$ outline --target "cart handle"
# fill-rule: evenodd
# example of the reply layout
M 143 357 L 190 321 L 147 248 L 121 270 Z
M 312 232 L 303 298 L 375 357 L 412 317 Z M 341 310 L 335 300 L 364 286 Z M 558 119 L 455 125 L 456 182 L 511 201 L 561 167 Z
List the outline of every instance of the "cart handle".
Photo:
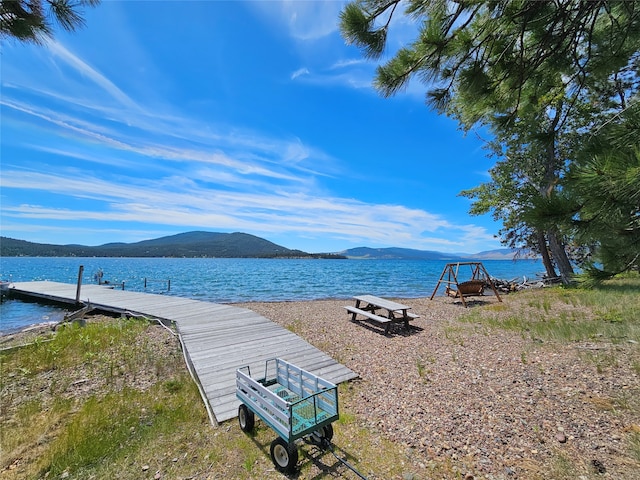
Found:
M 352 471 L 360 478 L 363 480 L 369 480 L 350 464 L 345 460 L 337 456 L 334 451 L 333 446 L 329 440 L 325 438 L 322 439 L 321 447 L 330 451 L 337 460 L 343 464 Z

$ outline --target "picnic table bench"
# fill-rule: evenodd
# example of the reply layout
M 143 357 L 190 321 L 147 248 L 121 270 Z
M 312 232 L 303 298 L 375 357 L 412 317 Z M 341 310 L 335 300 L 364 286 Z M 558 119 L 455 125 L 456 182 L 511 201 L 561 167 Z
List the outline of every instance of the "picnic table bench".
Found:
M 362 315 L 368 320 L 375 322 L 385 327 L 384 333 L 387 335 L 393 323 L 403 323 L 408 331 L 410 327 L 409 321 L 420 317 L 408 310 L 412 307 L 371 295 L 353 296 L 356 301 L 355 306 L 346 306 L 344 307 L 351 316 L 351 321 L 357 321 L 357 315 Z M 376 312 L 379 310 L 386 310 L 386 316 L 381 315 Z

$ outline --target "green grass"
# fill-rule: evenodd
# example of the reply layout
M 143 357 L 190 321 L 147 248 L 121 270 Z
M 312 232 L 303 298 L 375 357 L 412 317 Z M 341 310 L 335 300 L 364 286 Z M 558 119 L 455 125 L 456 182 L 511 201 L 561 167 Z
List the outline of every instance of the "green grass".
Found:
M 85 325 L 71 324 L 59 327 L 51 341 L 37 341 L 28 346 L 0 353 L 2 376 L 3 406 L 0 410 L 3 419 L 12 423 L 13 428 L 1 429 L 0 438 L 7 461 L 14 456 L 20 463 L 24 448 L 34 449 L 36 461 L 29 462 L 31 475 L 73 473 L 112 459 L 123 451 L 130 452 L 147 439 L 160 433 L 181 418 L 202 418 L 202 404 L 193 401 L 192 396 L 198 396 L 197 389 L 186 372 L 179 356 L 158 356 L 145 333 L 150 326 L 146 321 L 122 318 Z M 74 398 L 70 393 L 91 382 L 96 392 Z M 142 374 L 150 388 L 142 391 L 132 388 Z M 13 414 L 8 407 L 22 397 Z M 12 387 L 12 381 L 25 387 Z
M 640 463 L 640 427 L 636 427 L 635 431 L 631 431 L 628 436 L 628 440 L 629 450 L 632 458 L 636 461 Z
M 416 364 L 418 375 L 420 378 L 424 377 L 425 373 L 425 366 L 423 362 L 419 359 L 416 360 Z
M 55 440 L 42 462 L 40 474 L 60 475 L 64 470 L 74 474 L 90 467 L 105 462 L 117 462 L 119 456 L 125 455 L 130 456 L 142 448 L 151 438 L 165 434 L 171 430 L 174 424 L 187 421 L 194 415 L 198 418 L 202 418 L 201 408 L 194 409 L 191 400 L 195 393 L 186 389 L 166 388 L 166 384 L 158 384 L 150 390 L 145 392 L 128 389 L 118 392 L 110 393 L 104 397 L 90 397 L 72 417 L 64 430 Z M 185 376 L 181 381 L 193 388 L 189 378 Z
M 108 369 L 113 375 L 113 364 L 120 359 L 129 365 L 137 360 L 130 356 L 143 353 L 138 345 L 132 345 L 135 339 L 147 326 L 146 322 L 121 318 L 102 324 L 88 324 L 83 328 L 78 323 L 73 323 L 60 327 L 52 341 L 36 341 L 33 345 L 17 350 L 14 355 L 14 359 L 24 374 L 31 375 L 44 371 L 59 368 L 65 368 L 81 359 L 90 363 L 94 360 L 100 360 L 94 364 Z
M 448 325 L 444 327 L 444 332 L 445 338 L 455 344 L 460 346 L 464 346 L 465 336 L 466 332 L 465 329 L 455 325 Z
M 551 470 L 548 474 L 553 478 L 558 480 L 571 479 L 576 478 L 575 472 L 579 471 L 577 467 L 564 453 L 558 451 L 554 457 L 551 464 Z
M 484 309 L 476 309 L 461 317 L 461 321 L 519 332 L 524 336 L 532 338 L 565 343 L 585 341 L 611 342 L 616 343 L 640 342 L 640 279 L 637 275 L 613 280 L 593 289 L 569 288 L 560 287 L 545 289 L 534 289 L 513 294 L 520 302 L 519 310 L 510 312 L 505 315 L 505 309 L 498 306 Z

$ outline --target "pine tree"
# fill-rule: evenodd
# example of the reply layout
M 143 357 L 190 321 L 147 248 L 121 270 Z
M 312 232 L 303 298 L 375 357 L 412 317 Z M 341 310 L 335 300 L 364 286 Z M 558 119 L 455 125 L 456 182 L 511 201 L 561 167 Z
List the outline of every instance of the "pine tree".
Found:
M 23 42 L 41 43 L 47 38 L 53 36 L 53 26 L 50 20 L 51 19 L 66 31 L 74 31 L 78 28 L 84 26 L 84 19 L 79 11 L 84 7 L 89 6 L 93 7 L 99 4 L 101 0 L 0 0 L 0 38 L 13 38 Z

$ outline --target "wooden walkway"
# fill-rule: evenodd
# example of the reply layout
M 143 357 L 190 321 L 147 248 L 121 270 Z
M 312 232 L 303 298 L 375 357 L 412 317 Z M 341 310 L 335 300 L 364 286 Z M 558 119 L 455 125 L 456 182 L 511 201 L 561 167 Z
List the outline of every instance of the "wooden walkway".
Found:
M 180 297 L 118 290 L 96 285 L 82 285 L 80 301 L 105 311 L 153 318 L 176 325 L 190 369 L 199 383 L 212 422 L 220 422 L 236 417 L 239 403 L 235 396 L 235 372 L 238 367 L 249 365 L 253 374 L 263 374 L 266 359 L 279 357 L 336 384 L 355 378 L 355 373 L 288 330 L 248 309 L 227 305 L 193 300 Z M 24 296 L 75 305 L 76 285 L 45 281 L 12 283 L 12 293 Z

